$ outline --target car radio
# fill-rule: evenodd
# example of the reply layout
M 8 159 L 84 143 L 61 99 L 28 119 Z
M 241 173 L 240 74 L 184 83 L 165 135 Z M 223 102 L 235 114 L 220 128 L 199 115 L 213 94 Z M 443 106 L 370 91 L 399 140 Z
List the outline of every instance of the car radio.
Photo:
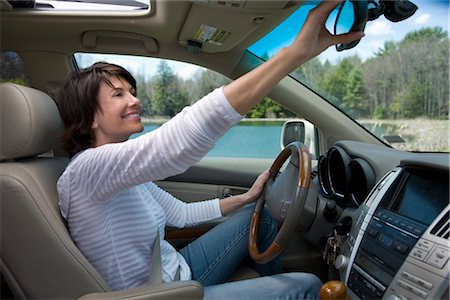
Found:
M 402 166 L 387 174 L 372 191 L 366 201 L 353 216 L 357 221 L 353 227 L 337 261 L 336 265 L 345 279 L 350 295 L 360 299 L 379 299 L 391 295 L 397 295 L 400 289 L 411 298 L 427 298 L 442 291 L 442 282 L 448 282 L 448 270 L 444 267 L 448 262 L 449 255 L 448 242 L 449 231 L 448 226 L 449 195 L 448 186 L 448 170 L 431 172 L 418 167 Z M 440 219 L 447 220 L 447 228 L 441 238 L 436 238 L 432 233 Z

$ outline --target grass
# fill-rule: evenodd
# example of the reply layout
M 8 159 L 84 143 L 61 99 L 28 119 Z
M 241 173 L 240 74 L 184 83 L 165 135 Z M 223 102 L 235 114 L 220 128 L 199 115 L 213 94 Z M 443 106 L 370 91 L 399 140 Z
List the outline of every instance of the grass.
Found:
M 394 148 L 409 151 L 436 152 L 449 152 L 450 148 L 449 138 L 450 120 L 444 120 L 412 119 L 414 120 L 358 120 L 361 124 L 383 140 L 382 135 L 398 135 L 407 143 L 397 143 L 391 144 Z

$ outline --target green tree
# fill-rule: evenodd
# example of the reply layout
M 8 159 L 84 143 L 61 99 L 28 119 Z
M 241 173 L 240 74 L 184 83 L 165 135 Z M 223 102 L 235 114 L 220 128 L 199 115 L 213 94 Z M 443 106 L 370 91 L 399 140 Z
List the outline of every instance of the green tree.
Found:
M 347 82 L 345 84 L 345 93 L 343 97 L 343 102 L 345 107 L 349 109 L 353 117 L 357 117 L 366 116 L 368 112 L 368 94 L 363 82 L 363 74 L 360 68 L 355 68 L 351 70 L 347 78 Z
M 186 105 L 188 100 L 187 93 L 181 87 L 181 81 L 172 70 L 166 61 L 162 61 L 158 64 L 157 71 L 152 86 L 152 103 L 151 107 L 154 114 L 161 116 L 167 116 L 172 117 Z
M 352 61 L 354 58 L 345 58 L 337 65 L 331 68 L 325 73 L 321 84 L 323 91 L 327 93 L 327 98 L 336 104 L 340 104 L 346 93 L 346 84 L 348 80 L 348 76 L 355 67 Z
M 381 106 L 376 106 L 374 110 L 373 117 L 375 119 L 385 119 L 386 117 L 386 115 L 385 108 Z
M 142 113 L 141 111 L 142 116 L 147 117 L 151 116 L 152 114 L 152 106 L 151 102 L 152 96 L 152 84 L 151 80 L 147 80 L 143 72 L 136 74 L 135 77 L 137 85 L 137 96 L 141 103 Z
M 252 108 L 252 109 L 247 115 L 248 118 L 279 118 L 294 117 L 295 115 L 277 102 L 274 101 L 268 97 L 264 97 L 262 101 Z
M 189 103 L 193 103 L 200 99 L 218 87 L 223 86 L 231 82 L 230 79 L 218 73 L 211 70 L 205 69 L 196 72 L 192 79 L 188 80 L 185 85 L 187 92 L 189 96 Z
M 413 42 L 424 41 L 424 40 L 429 41 L 434 41 L 434 42 L 442 40 L 448 38 L 448 34 L 443 28 L 439 27 L 427 27 L 411 32 L 405 35 L 400 44 L 405 44 Z
M 314 90 L 318 89 L 320 82 L 324 75 L 325 70 L 320 60 L 316 57 L 315 57 L 304 64 L 295 70 L 294 70 L 292 74 L 295 78 L 299 80 L 304 84 Z
M 398 50 L 398 46 L 396 42 L 392 41 L 386 41 L 384 44 L 384 48 L 378 50 L 375 54 L 376 57 L 380 57 L 385 56 L 390 54 L 394 51 Z
M 420 83 L 415 80 L 409 81 L 408 87 L 404 101 L 403 107 L 402 112 L 403 110 L 403 116 L 407 118 L 413 118 L 421 116 L 423 112 L 422 102 L 425 95 L 426 84 Z
M 450 44 L 447 31 L 439 27 L 425 28 L 408 33 L 400 42 L 386 42 L 383 49 L 379 49 L 376 56 L 363 64 L 364 74 L 363 80 L 370 99 L 368 105 L 369 113 L 377 117 L 382 116 L 388 118 L 396 117 L 409 118 L 418 117 L 447 118 L 449 111 L 449 58 L 449 52 Z

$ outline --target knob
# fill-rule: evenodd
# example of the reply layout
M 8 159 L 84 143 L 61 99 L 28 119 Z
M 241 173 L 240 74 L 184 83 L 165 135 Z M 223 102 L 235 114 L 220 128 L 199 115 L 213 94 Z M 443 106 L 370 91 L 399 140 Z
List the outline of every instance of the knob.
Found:
M 325 206 L 324 209 L 323 214 L 326 220 L 327 219 L 329 221 L 333 221 L 336 219 L 337 215 L 336 201 L 330 200 L 328 201 L 327 201 Z
M 322 285 L 322 286 L 319 292 L 319 299 L 323 300 L 334 299 L 344 300 L 348 300 L 349 298 L 346 293 L 346 288 L 343 282 L 342 282 L 338 280 L 332 280 L 334 281 L 329 281 Z
M 348 258 L 344 255 L 343 254 L 339 254 L 336 259 L 335 261 L 335 265 L 336 269 L 342 270 L 343 269 L 347 266 L 348 262 Z
M 405 300 L 405 298 L 394 294 L 390 294 L 385 297 L 383 298 L 386 300 Z

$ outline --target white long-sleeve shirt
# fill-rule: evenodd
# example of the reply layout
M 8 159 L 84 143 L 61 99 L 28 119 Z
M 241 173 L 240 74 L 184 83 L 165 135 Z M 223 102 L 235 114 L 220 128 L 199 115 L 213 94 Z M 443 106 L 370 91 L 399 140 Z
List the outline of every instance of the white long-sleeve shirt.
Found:
M 158 228 L 161 239 L 162 274 L 163 282 L 173 281 L 176 273 L 179 268 L 181 280 L 191 280 L 191 271 L 185 260 L 164 238 L 164 229 L 166 225 L 178 227 L 190 226 L 220 217 L 221 213 L 218 199 L 187 204 L 175 198 L 151 182 L 181 173 L 201 159 L 214 145 L 215 141 L 242 118 L 231 106 L 225 96 L 222 89 L 217 89 L 193 105 L 185 108 L 177 115 L 157 129 L 134 139 L 125 142 L 108 144 L 83 151 L 74 156 L 65 171 L 58 180 L 57 186 L 61 213 L 67 221 L 72 238 L 81 251 L 108 283 L 113 291 L 140 286 L 148 283 L 151 266 L 152 251 Z

